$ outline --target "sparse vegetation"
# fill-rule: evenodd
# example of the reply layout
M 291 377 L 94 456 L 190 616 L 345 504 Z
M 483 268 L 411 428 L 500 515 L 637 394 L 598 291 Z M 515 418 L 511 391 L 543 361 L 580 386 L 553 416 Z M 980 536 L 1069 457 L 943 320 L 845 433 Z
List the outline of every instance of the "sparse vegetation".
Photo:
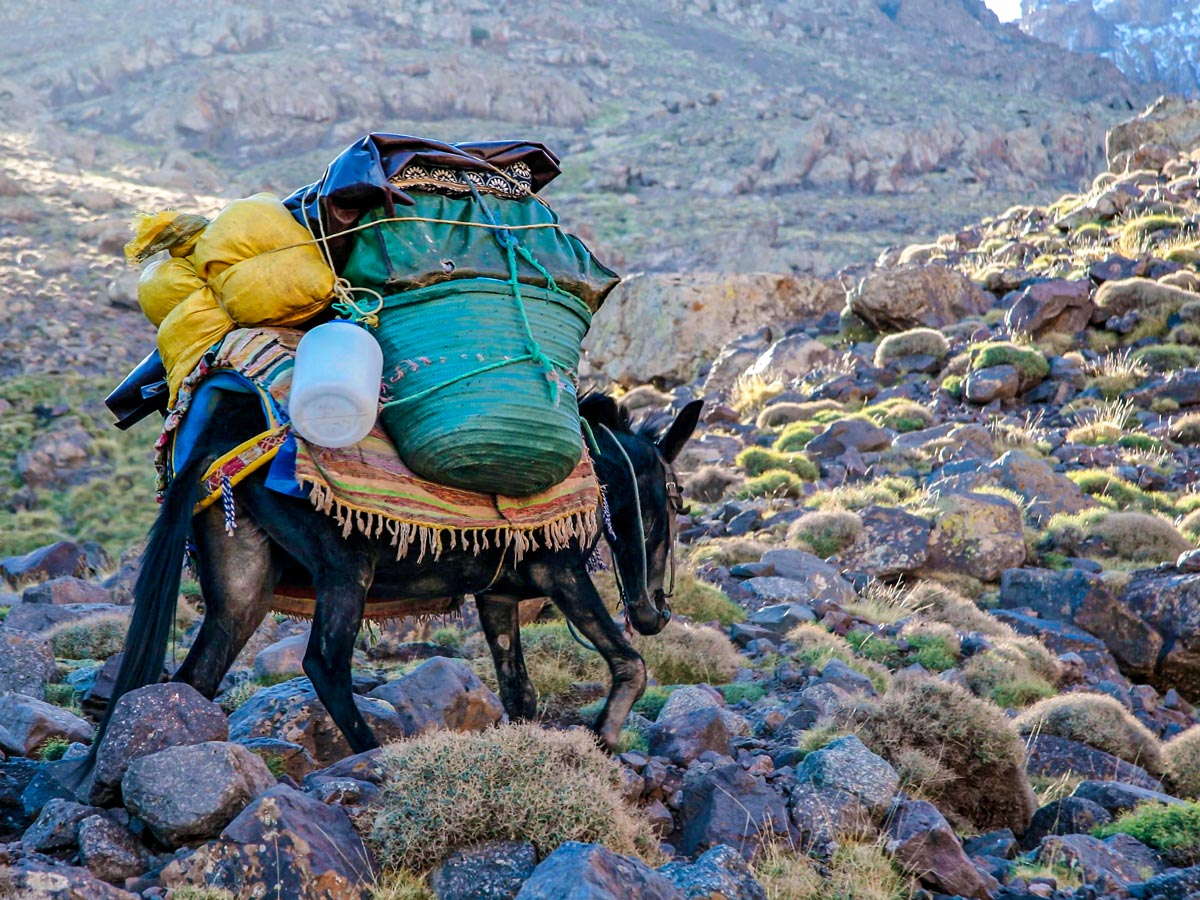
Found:
M 798 498 L 802 496 L 804 481 L 793 472 L 781 469 L 771 469 L 756 477 L 748 479 L 739 490 L 739 496 L 744 499 L 761 498 Z
M 913 895 L 913 886 L 895 867 L 880 844 L 847 842 L 839 846 L 827 863 L 819 868 L 813 860 L 795 849 L 779 845 L 770 845 L 754 866 L 754 874 L 765 890 L 768 900 L 909 900 Z
M 742 621 L 746 618 L 745 610 L 729 599 L 721 589 L 698 578 L 693 574 L 685 571 L 680 573 L 677 579 L 675 593 L 671 600 L 672 609 L 677 613 L 684 615 L 693 621 L 701 623 L 715 621 L 724 627 Z
M 47 634 L 55 657 L 76 660 L 85 659 L 104 660 L 122 650 L 129 624 L 129 616 L 122 614 L 104 614 L 54 626 Z
M 1144 768 L 1155 775 L 1162 775 L 1164 764 L 1160 741 L 1115 699 L 1103 694 L 1075 693 L 1044 699 L 1025 710 L 1015 721 L 1017 729 L 1024 735 L 1046 734 L 1082 742 Z
M 643 657 L 650 672 L 663 684 L 722 684 L 732 680 L 743 660 L 724 632 L 702 625 L 688 625 L 673 619 L 660 635 L 634 638 L 634 646 Z

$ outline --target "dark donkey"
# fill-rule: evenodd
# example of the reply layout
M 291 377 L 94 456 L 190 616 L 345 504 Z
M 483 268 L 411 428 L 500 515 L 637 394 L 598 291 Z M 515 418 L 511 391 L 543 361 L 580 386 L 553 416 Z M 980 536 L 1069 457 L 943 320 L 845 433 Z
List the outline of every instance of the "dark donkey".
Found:
M 575 629 L 596 647 L 610 668 L 612 683 L 607 702 L 592 728 L 610 751 L 630 710 L 645 689 L 645 665 L 605 607 L 586 569 L 595 545 L 529 552 L 516 564 L 498 548 L 477 553 L 444 549 L 439 559 L 397 558 L 386 540 L 342 535 L 341 526 L 303 500 L 270 491 L 261 474 L 247 478 L 235 491 L 236 530 L 228 536 L 220 503 L 193 517 L 200 475 L 215 458 L 262 430 L 262 418 L 257 399 L 230 393 L 218 413 L 222 428 L 213 428 L 170 486 L 145 549 L 123 661 L 95 747 L 121 694 L 159 680 L 174 614 L 186 541 L 190 533 L 197 547 L 198 573 L 206 610 L 198 636 L 173 680 L 189 683 L 209 699 L 269 608 L 275 586 L 285 567 L 303 566 L 311 577 L 316 593 L 315 615 L 303 664 L 318 696 L 356 753 L 379 745 L 354 703 L 351 685 L 351 655 L 362 622 L 368 589 L 374 584 L 415 602 L 473 594 L 496 669 L 502 702 L 511 719 L 529 719 L 536 714 L 536 694 L 525 669 L 520 640 L 517 600 L 549 597 Z M 628 412 L 605 394 L 584 396 L 579 410 L 596 437 L 595 469 L 607 497 L 610 542 L 630 624 L 641 634 L 657 634 L 670 619 L 666 583 L 671 568 L 675 517 L 683 507 L 672 464 L 698 423 L 701 401 L 692 402 L 664 427 L 632 425 Z

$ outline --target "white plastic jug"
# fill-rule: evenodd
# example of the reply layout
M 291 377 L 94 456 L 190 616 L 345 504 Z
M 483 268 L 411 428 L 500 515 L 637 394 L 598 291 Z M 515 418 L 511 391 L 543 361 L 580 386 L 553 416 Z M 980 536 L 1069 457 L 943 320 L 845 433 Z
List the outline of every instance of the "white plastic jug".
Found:
M 356 443 L 368 434 L 376 421 L 379 404 L 383 361 L 381 348 L 375 338 L 364 328 L 351 322 L 333 321 L 316 327 L 306 333 L 297 347 L 288 411 L 295 431 L 310 443 L 329 448 L 344 447 Z

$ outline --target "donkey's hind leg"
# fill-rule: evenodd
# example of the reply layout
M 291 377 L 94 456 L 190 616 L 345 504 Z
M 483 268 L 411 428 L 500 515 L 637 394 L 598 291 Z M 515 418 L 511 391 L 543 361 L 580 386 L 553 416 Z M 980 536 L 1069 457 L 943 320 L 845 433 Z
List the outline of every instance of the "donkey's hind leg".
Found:
M 534 719 L 537 712 L 537 694 L 528 676 L 521 646 L 518 599 L 485 594 L 476 596 L 476 604 L 484 633 L 491 652 L 498 680 L 500 697 L 509 718 L 514 721 Z
M 273 593 L 275 577 L 269 540 L 236 503 L 236 529 L 232 536 L 225 533 L 221 504 L 214 504 L 196 518 L 194 532 L 197 547 L 199 578 L 205 606 L 203 622 L 188 655 L 171 680 L 189 683 L 210 700 L 215 695 L 222 679 L 267 612 Z
M 633 705 L 643 693 L 646 683 L 646 667 L 641 657 L 633 648 L 609 613 L 581 561 L 573 561 L 559 568 L 543 562 L 532 566 L 530 572 L 533 580 L 547 593 L 573 626 L 595 647 L 609 666 L 612 682 L 606 703 L 592 727 L 605 748 L 611 752 L 617 749 L 620 732 Z

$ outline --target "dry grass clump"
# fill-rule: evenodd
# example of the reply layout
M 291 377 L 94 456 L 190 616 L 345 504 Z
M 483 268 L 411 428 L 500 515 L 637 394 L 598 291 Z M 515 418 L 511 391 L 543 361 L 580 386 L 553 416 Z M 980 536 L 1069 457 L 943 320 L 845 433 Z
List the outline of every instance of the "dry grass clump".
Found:
M 1173 562 L 1181 553 L 1194 547 L 1177 529 L 1173 523 L 1160 516 L 1149 513 L 1131 511 L 1115 512 L 1104 509 L 1094 509 L 1071 515 L 1054 515 L 1049 524 L 1049 532 L 1057 548 L 1062 552 L 1077 555 L 1091 538 L 1099 538 L 1104 547 L 1089 547 L 1092 552 L 1107 550 L 1110 555 L 1134 562 Z
M 804 480 L 791 471 L 783 469 L 770 469 L 755 477 L 748 479 L 738 491 L 738 497 L 745 499 L 765 498 L 770 499 L 789 498 L 798 499 L 804 495 Z
M 914 885 L 896 868 L 881 843 L 859 843 L 847 842 L 839 845 L 829 860 L 822 865 L 824 876 L 814 860 L 792 848 L 774 844 L 768 846 L 754 864 L 754 875 L 765 891 L 768 900 L 909 900 L 914 894 Z
M 423 871 L 457 849 L 492 840 L 530 840 L 544 857 L 565 841 L 600 842 L 619 853 L 635 852 L 640 829 L 635 813 L 622 801 L 618 765 L 597 748 L 592 738 L 582 731 L 552 732 L 530 724 L 505 724 L 481 733 L 432 732 L 387 746 L 381 759 L 385 778 L 367 837 L 383 868 Z
M 702 625 L 690 625 L 673 619 L 660 634 L 652 636 L 635 636 L 633 646 L 642 655 L 650 672 L 662 684 L 723 684 L 732 680 L 744 660 L 724 632 Z
M 1168 429 L 1168 433 L 1172 441 L 1189 446 L 1200 445 L 1200 413 L 1188 413 L 1171 420 Z
M 764 553 L 771 549 L 770 545 L 758 540 L 743 538 L 714 538 L 695 543 L 689 555 L 689 563 L 697 566 L 707 564 L 730 566 L 735 564 L 758 561 Z
M 857 654 L 853 646 L 845 639 L 813 623 L 805 623 L 794 628 L 787 635 L 787 640 L 797 646 L 791 655 L 800 663 L 821 670 L 831 659 L 837 659 L 870 679 L 876 691 L 882 694 L 889 689 L 891 680 L 890 674 L 886 668 L 878 663 Z
M 971 657 L 963 667 L 963 674 L 973 692 L 992 701 L 1002 708 L 1021 708 L 1057 694 L 1056 684 L 1060 674 L 1058 661 L 1043 645 L 1031 638 L 1019 636 L 1005 638 L 994 638 L 992 648 Z
M 1041 700 L 1015 719 L 1016 728 L 1024 735 L 1046 734 L 1077 741 L 1141 766 L 1153 775 L 1163 775 L 1164 763 L 1161 745 L 1157 737 L 1112 697 L 1100 694 L 1073 693 Z
M 437 900 L 436 896 L 421 876 L 405 871 L 395 871 L 384 874 L 371 888 L 370 900 Z
M 824 558 L 841 552 L 852 546 L 862 533 L 862 520 L 856 513 L 845 510 L 829 509 L 807 513 L 788 526 L 787 537 L 789 543 L 799 542 L 815 555 Z
M 674 595 L 670 601 L 672 610 L 676 613 L 684 615 L 693 621 L 701 623 L 715 621 L 726 627 L 736 622 L 745 621 L 746 611 L 731 600 L 721 589 L 698 578 L 692 572 L 682 571 L 677 577 Z
M 741 483 L 743 479 L 740 474 L 726 467 L 718 465 L 705 465 L 688 477 L 685 483 L 685 494 L 703 503 L 714 503 L 720 501 L 730 488 Z
M 766 403 L 783 392 L 785 387 L 783 381 L 776 377 L 768 377 L 743 373 L 735 382 L 730 394 L 730 405 L 740 414 L 744 416 L 760 410 Z
M 880 341 L 875 353 L 874 364 L 878 367 L 884 367 L 891 360 L 914 355 L 928 355 L 940 361 L 949 354 L 949 342 L 941 332 L 927 328 L 918 328 L 887 336 Z
M 571 635 L 564 622 L 534 623 L 521 629 L 521 641 L 528 674 L 539 696 L 539 705 L 546 709 L 555 708 L 569 693 L 576 682 L 603 682 L 609 675 L 608 668 L 599 654 L 580 645 Z M 498 687 L 491 658 L 481 638 L 463 647 L 465 655 L 473 657 L 472 664 L 477 675 L 494 690 Z
M 934 415 L 924 406 L 914 401 L 903 398 L 891 398 L 864 408 L 863 414 L 880 426 L 904 433 L 931 427 L 936 421 Z
M 816 400 L 812 401 L 771 403 L 760 412 L 756 420 L 756 426 L 761 429 L 776 428 L 798 421 L 810 420 L 820 413 L 831 411 L 841 413 L 845 408 L 834 400 Z
M 1200 801 L 1200 725 L 1196 725 L 1162 745 L 1164 765 L 1168 780 L 1177 796 Z
M 805 456 L 799 453 L 783 452 L 763 447 L 748 447 L 738 454 L 735 461 L 737 465 L 743 469 L 748 476 L 755 477 L 774 470 L 783 470 L 794 474 L 807 481 L 812 481 L 819 477 L 819 470 L 816 464 Z
M 865 704 L 856 711 L 860 738 L 869 748 L 895 764 L 901 761 L 912 772 L 921 756 L 925 772 L 954 773 L 951 781 L 941 776 L 938 784 L 928 784 L 922 789 L 944 814 L 960 824 L 985 830 L 1007 827 L 1023 835 L 1037 803 L 1025 771 L 1025 747 L 1015 729 L 999 708 L 955 685 L 928 678 L 896 680 L 891 691 L 875 704 Z
M 873 578 L 854 602 L 843 604 L 844 611 L 876 624 L 891 624 L 913 615 L 914 609 L 910 601 L 910 594 L 902 584 L 889 584 Z
M 1133 358 L 1129 350 L 1118 352 L 1114 351 L 1107 353 L 1095 364 L 1088 366 L 1088 373 L 1092 376 L 1088 384 L 1097 388 L 1105 400 L 1112 401 L 1118 400 L 1142 382 L 1149 373 L 1145 366 Z
M 908 595 L 908 605 L 926 618 L 946 624 L 960 631 L 969 631 L 995 637 L 1012 637 L 1013 633 L 1011 629 L 982 610 L 972 601 L 946 586 L 931 581 L 922 581 Z
M 88 617 L 82 620 L 62 623 L 50 629 L 47 633 L 54 655 L 59 658 L 104 660 L 122 650 L 129 624 L 129 615 L 116 613 Z

